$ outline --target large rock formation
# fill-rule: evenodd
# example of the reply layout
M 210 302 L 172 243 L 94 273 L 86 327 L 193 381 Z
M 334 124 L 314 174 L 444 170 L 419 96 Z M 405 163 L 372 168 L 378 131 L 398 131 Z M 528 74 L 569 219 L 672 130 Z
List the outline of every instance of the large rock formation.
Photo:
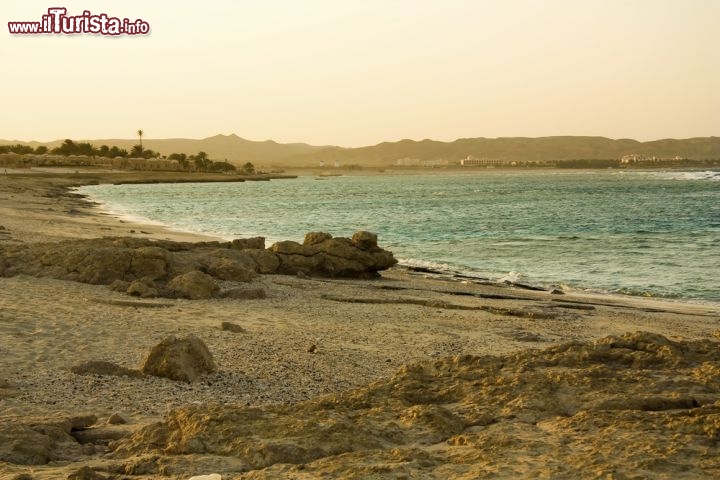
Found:
M 381 249 L 377 244 L 377 236 L 370 232 L 356 232 L 352 239 L 342 238 L 334 238 L 329 234 L 321 232 L 312 232 L 307 234 L 303 244 L 290 241 L 278 242 L 271 246 L 269 250 L 277 255 L 281 262 L 277 272 L 287 274 L 296 274 L 300 272 L 304 274 L 334 277 L 370 278 L 377 275 L 377 272 L 390 268 L 397 263 L 391 252 Z
M 214 372 L 217 368 L 210 352 L 204 342 L 192 334 L 180 339 L 173 336 L 168 337 L 153 348 L 143 363 L 141 370 L 143 374 L 172 379 L 177 381 L 192 382 L 202 374 Z
M 641 332 L 603 339 L 590 344 L 570 343 L 541 350 L 530 350 L 503 356 L 459 356 L 402 367 L 394 377 L 357 390 L 289 406 L 258 408 L 235 406 L 189 406 L 171 412 L 163 422 L 148 426 L 116 444 L 115 456 L 150 454 L 169 456 L 190 454 L 233 457 L 229 466 L 251 470 L 247 478 L 481 478 L 499 475 L 504 478 L 719 478 L 720 392 L 720 345 L 714 340 L 675 342 L 659 335 Z
M 311 232 L 302 245 L 295 242 L 280 242 L 264 250 L 264 238 L 241 239 L 230 242 L 206 242 L 192 243 L 130 238 L 111 238 L 72 240 L 54 243 L 17 244 L 0 246 L 0 276 L 12 276 L 20 274 L 42 276 L 93 284 L 114 285 L 114 289 L 143 297 L 178 295 L 195 299 L 188 291 L 176 287 L 185 280 L 175 280 L 191 272 L 201 272 L 217 280 L 240 282 L 250 282 L 259 274 L 303 274 L 319 276 L 368 278 L 394 265 L 396 261 L 391 253 L 377 246 L 377 236 L 368 232 L 357 232 L 352 239 L 336 238 L 321 232 Z

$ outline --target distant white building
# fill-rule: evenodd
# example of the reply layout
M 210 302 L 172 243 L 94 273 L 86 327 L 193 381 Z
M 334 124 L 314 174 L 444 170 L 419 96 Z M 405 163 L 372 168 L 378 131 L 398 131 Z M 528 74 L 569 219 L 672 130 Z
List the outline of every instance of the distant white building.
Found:
M 494 166 L 505 165 L 508 163 L 506 161 L 498 159 L 482 158 L 477 158 L 473 156 L 469 155 L 464 159 L 460 159 L 460 166 Z

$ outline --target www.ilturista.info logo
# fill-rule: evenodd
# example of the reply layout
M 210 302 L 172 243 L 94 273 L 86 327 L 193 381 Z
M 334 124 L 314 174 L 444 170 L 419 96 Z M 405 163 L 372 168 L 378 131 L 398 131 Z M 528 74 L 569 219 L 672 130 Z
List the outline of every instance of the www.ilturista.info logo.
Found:
M 150 31 L 150 24 L 140 19 L 131 22 L 128 18 L 121 19 L 103 14 L 96 15 L 87 10 L 83 11 L 83 15 L 68 16 L 66 8 L 58 7 L 48 8 L 47 14 L 42 16 L 42 21 L 26 21 L 8 22 L 9 34 L 94 34 L 115 36 L 120 35 L 147 35 Z

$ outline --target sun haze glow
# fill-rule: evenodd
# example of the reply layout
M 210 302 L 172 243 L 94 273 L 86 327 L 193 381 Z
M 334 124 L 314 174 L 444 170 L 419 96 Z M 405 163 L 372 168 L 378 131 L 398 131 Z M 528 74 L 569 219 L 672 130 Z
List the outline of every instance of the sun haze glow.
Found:
M 720 131 L 720 63 L 718 59 L 720 4 L 717 0 L 596 0 L 466 0 L 262 1 L 209 0 L 204 2 L 65 1 L 68 14 L 79 15 L 85 10 L 149 22 L 152 31 L 148 36 L 54 35 L 10 35 L 7 21 L 39 20 L 55 2 L 4 0 L 2 9 L 3 113 L 0 119 L 0 138 L 26 140 L 129 138 L 141 127 L 149 138 L 186 137 L 197 138 L 231 132 L 250 139 L 358 146 L 405 138 L 451 140 L 460 137 L 595 135 L 643 140 L 718 135 Z

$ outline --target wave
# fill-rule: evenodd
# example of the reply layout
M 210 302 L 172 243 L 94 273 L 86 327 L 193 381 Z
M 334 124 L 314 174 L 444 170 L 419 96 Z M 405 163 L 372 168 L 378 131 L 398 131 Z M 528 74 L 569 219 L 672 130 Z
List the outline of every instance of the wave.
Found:
M 720 181 L 720 171 L 706 170 L 708 171 L 696 171 L 660 172 L 656 174 L 656 177 L 667 180 L 682 180 L 691 181 L 695 180 L 704 181 Z

